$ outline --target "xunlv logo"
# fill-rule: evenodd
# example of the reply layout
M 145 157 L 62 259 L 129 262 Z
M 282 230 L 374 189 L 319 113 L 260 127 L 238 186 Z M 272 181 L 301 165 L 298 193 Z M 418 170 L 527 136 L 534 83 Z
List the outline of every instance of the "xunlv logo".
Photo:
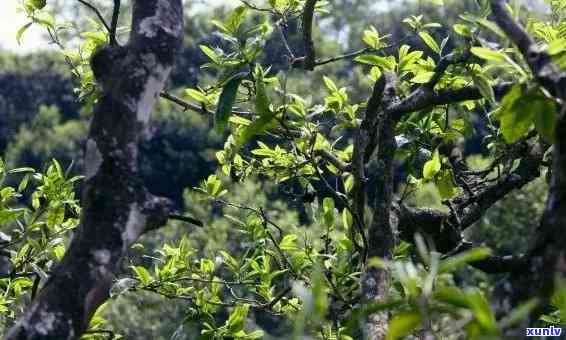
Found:
M 526 331 L 526 335 L 527 337 L 532 336 L 555 336 L 557 337 L 561 335 L 562 329 L 557 327 L 551 326 L 550 327 L 542 328 L 527 328 Z

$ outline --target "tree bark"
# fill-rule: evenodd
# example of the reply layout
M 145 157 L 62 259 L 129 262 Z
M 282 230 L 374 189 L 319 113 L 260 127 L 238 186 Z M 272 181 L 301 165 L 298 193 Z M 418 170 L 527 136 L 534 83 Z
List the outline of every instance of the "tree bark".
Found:
M 376 184 L 375 193 L 375 200 L 373 206 L 374 212 L 368 232 L 368 244 L 367 255 L 369 259 L 376 257 L 391 260 L 393 255 L 393 251 L 396 241 L 396 231 L 398 222 L 397 215 L 392 208 L 394 189 L 394 158 L 396 149 L 395 136 L 395 129 L 396 121 L 383 109 L 395 99 L 395 81 L 390 73 L 384 73 L 381 79 L 375 84 L 381 88 L 380 103 L 368 103 L 368 112 L 375 111 L 374 122 L 378 126 L 374 126 L 369 136 L 364 153 L 362 157 L 362 167 L 376 148 L 380 175 Z M 387 299 L 390 283 L 390 272 L 367 264 L 361 283 L 362 287 L 362 299 L 366 305 L 383 302 Z M 379 340 L 385 338 L 388 328 L 388 312 L 380 312 L 368 315 L 364 329 L 364 339 Z M 377 108 L 371 105 L 379 105 Z
M 505 312 L 529 297 L 538 296 L 541 301 L 540 306 L 545 306 L 549 301 L 554 291 L 555 283 L 566 278 L 566 251 L 564 247 L 566 240 L 566 177 L 566 141 L 563 137 L 566 131 L 566 73 L 555 65 L 550 56 L 543 51 L 525 30 L 511 15 L 506 6 L 506 0 L 491 0 L 491 6 L 494 19 L 498 25 L 518 48 L 529 66 L 536 81 L 550 93 L 558 104 L 559 110 L 555 132 L 556 140 L 553 145 L 551 183 L 544 212 L 536 234 L 536 239 L 533 246 L 527 255 L 527 263 L 522 269 L 515 271 L 509 280 L 499 285 L 497 295 L 503 297 L 498 303 L 498 310 Z M 539 309 L 534 312 L 530 321 L 535 321 L 543 310 Z
M 129 247 L 143 232 L 164 225 L 172 207 L 169 200 L 151 195 L 145 188 L 139 178 L 137 169 L 138 141 L 147 127 L 152 108 L 172 68 L 175 55 L 181 44 L 183 33 L 183 10 L 181 0 L 138 0 L 133 2 L 132 29 L 129 42 L 125 47 L 104 47 L 93 56 L 92 63 L 93 71 L 101 88 L 101 95 L 95 107 L 86 146 L 85 164 L 86 172 L 82 196 L 83 208 L 80 225 L 62 262 L 57 266 L 38 296 L 25 313 L 6 335 L 5 339 L 76 339 L 87 329 L 89 321 L 96 310 L 107 298 L 111 284 Z

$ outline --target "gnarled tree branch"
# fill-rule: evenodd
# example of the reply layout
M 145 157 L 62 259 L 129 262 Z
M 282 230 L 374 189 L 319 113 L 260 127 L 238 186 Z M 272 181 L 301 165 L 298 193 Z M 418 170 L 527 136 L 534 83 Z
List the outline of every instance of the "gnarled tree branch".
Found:
M 398 208 L 399 212 L 399 225 L 400 237 L 409 242 L 413 241 L 414 234 L 418 232 L 428 236 L 432 239 L 437 249 L 443 253 L 450 253 L 459 252 L 470 248 L 469 244 L 463 239 L 462 232 L 480 219 L 490 207 L 514 190 L 519 189 L 540 176 L 540 167 L 543 161 L 543 156 L 548 147 L 537 142 L 529 144 L 525 141 L 521 141 L 518 146 L 523 148 L 523 155 L 515 169 L 495 182 L 487 182 L 473 188 L 472 192 L 465 192 L 445 203 L 451 207 L 449 214 L 434 209 L 424 208 L 413 208 L 402 205 Z M 492 256 L 482 261 L 473 263 L 475 267 L 489 273 L 511 272 L 517 269 L 527 261 L 525 256 Z
M 314 44 L 312 37 L 312 30 L 315 7 L 317 0 L 306 0 L 303 11 L 302 20 L 303 43 L 304 43 L 305 54 L 303 62 L 304 68 L 307 70 L 313 70 L 315 66 L 315 62 L 316 54 Z
M 553 146 L 553 159 L 551 183 L 545 210 L 536 235 L 536 240 L 528 255 L 528 263 L 523 270 L 515 272 L 511 280 L 511 302 L 501 305 L 515 305 L 526 296 L 538 295 L 546 303 L 553 292 L 556 276 L 566 278 L 566 252 L 564 248 L 566 241 L 566 186 L 566 140 L 560 137 L 566 133 L 566 109 L 564 105 L 566 98 L 566 73 L 553 64 L 550 56 L 541 50 L 534 40 L 510 14 L 506 7 L 506 0 L 490 0 L 494 19 L 500 27 L 517 47 L 527 62 L 538 83 L 547 89 L 561 103 L 560 112 L 555 131 L 556 141 Z
M 368 148 L 372 141 L 372 137 L 375 133 L 379 118 L 379 109 L 382 104 L 383 97 L 388 75 L 384 75 L 375 83 L 372 94 L 368 102 L 366 111 L 359 128 L 354 139 L 354 144 L 351 169 L 354 177 L 353 196 L 353 209 L 355 214 L 361 225 L 359 226 L 360 232 L 365 232 L 364 219 L 364 212 L 366 201 L 366 185 L 365 164 L 370 155 L 367 155 Z

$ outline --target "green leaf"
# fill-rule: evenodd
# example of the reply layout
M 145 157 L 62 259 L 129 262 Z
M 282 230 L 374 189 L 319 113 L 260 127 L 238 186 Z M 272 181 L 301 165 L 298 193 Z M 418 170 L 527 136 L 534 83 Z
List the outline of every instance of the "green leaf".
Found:
M 518 107 L 516 104 L 520 99 L 522 95 L 522 90 L 520 86 L 514 86 L 511 91 L 508 92 L 502 100 L 500 110 L 498 114 L 501 125 L 501 131 L 504 138 L 508 143 L 514 142 L 524 135 L 529 129 L 532 123 L 533 117 L 531 112 Z
M 236 332 L 243 329 L 245 320 L 246 320 L 249 310 L 249 305 L 244 304 L 236 306 L 230 315 L 226 323 L 227 328 L 232 332 Z
M 501 30 L 497 24 L 491 21 L 484 18 L 475 18 L 475 22 L 479 25 L 487 29 L 502 38 L 507 38 L 507 36 L 503 30 Z
M 297 235 L 293 234 L 287 234 L 289 235 L 285 235 L 279 244 L 280 249 L 289 251 L 292 250 L 297 250 L 298 248 L 296 244 L 297 239 L 298 239 Z
M 554 40 L 548 44 L 546 51 L 551 56 L 559 54 L 565 51 L 566 49 L 566 38 L 560 38 Z
M 220 64 L 220 57 L 218 53 L 212 49 L 207 46 L 203 45 L 199 45 L 200 48 L 203 53 L 207 56 L 208 56 L 211 61 L 216 64 Z
M 362 39 L 364 43 L 365 43 L 370 47 L 377 50 L 378 49 L 383 48 L 385 44 L 381 41 L 386 37 L 381 37 L 379 33 L 375 27 L 370 25 L 370 29 L 366 30 L 364 30 Z
M 149 284 L 153 280 L 150 273 L 148 272 L 146 268 L 139 266 L 132 266 L 131 268 L 135 273 L 137 278 L 141 283 L 145 285 Z
M 104 32 L 98 31 L 94 31 L 96 32 L 83 32 L 79 35 L 84 38 L 93 42 L 98 46 L 99 45 L 103 45 L 108 43 L 108 35 Z
M 402 338 L 412 333 L 421 323 L 422 318 L 419 312 L 413 311 L 409 311 L 407 312 L 403 312 L 393 316 L 389 323 L 388 332 L 386 338 L 388 340 L 393 340 Z
M 37 11 L 32 18 L 33 21 L 45 27 L 50 29 L 54 29 L 55 27 L 55 20 L 52 15 L 45 11 Z
M 434 294 L 434 299 L 451 305 L 460 308 L 468 308 L 469 306 L 468 299 L 464 292 L 459 289 L 460 288 L 449 286 L 438 286 L 434 291 L 433 296 Z
M 323 76 L 323 80 L 325 84 L 325 85 L 329 91 L 329 92 L 333 93 L 334 92 L 338 92 L 339 90 L 337 86 L 334 81 L 330 78 L 326 76 Z
M 224 259 L 224 263 L 228 266 L 229 266 L 231 270 L 237 270 L 239 267 L 239 263 L 237 259 L 232 256 L 227 252 L 223 250 L 220 250 L 219 252 Z
M 30 5 L 34 8 L 39 10 L 43 9 L 46 5 L 46 0 L 29 0 L 25 3 Z
M 450 257 L 440 262 L 438 273 L 452 272 L 464 266 L 469 263 L 479 261 L 489 257 L 492 253 L 490 249 L 485 247 L 480 247 L 471 249 Z
M 538 90 L 533 90 L 525 94 L 522 90 L 520 86 L 515 86 L 502 100 L 500 112 L 498 114 L 501 124 L 501 131 L 505 140 L 509 143 L 515 142 L 528 132 L 534 122 L 538 131 L 545 139 L 552 140 L 553 136 L 556 116 L 556 106 L 551 100 L 547 98 Z
M 385 57 L 382 57 L 374 55 L 363 55 L 355 58 L 354 60 L 360 63 L 367 64 L 380 67 L 380 68 L 389 70 L 393 70 L 395 66 L 395 62 L 389 58 Z
M 19 29 L 16 34 L 16 40 L 18 44 L 21 44 L 22 39 L 23 35 L 27 30 L 27 29 L 34 23 L 30 22 L 26 24 Z
M 214 115 L 215 123 L 215 128 L 218 133 L 222 133 L 224 130 L 229 120 L 236 97 L 239 86 L 243 78 L 241 74 L 237 74 L 237 75 L 228 80 L 224 86 L 218 102 L 217 108 Z
M 252 120 L 251 122 L 250 120 L 239 116 L 234 115 L 230 117 L 229 122 L 234 124 L 237 125 L 244 126 L 248 126 L 252 124 Z
M 200 268 L 201 272 L 209 274 L 213 273 L 215 269 L 215 263 L 209 259 L 201 259 L 200 264 Z
M 346 208 L 344 208 L 342 212 L 342 221 L 343 225 L 346 230 L 350 230 L 353 225 L 353 217 L 349 210 Z
M 248 340 L 260 339 L 264 337 L 264 332 L 261 330 L 256 330 L 254 331 L 246 334 L 245 338 Z
M 65 207 L 61 205 L 60 207 L 54 208 L 50 210 L 47 216 L 47 225 L 49 228 L 53 228 L 63 222 L 65 218 Z
M 547 142 L 552 143 L 555 141 L 555 130 L 557 118 L 557 108 L 555 103 L 551 100 L 547 98 L 541 96 L 539 103 L 539 112 L 535 113 L 535 127 L 537 131 Z
M 482 59 L 489 61 L 503 62 L 507 62 L 507 58 L 505 54 L 501 52 L 482 47 L 472 47 L 471 49 L 471 53 Z
M 24 214 L 24 210 L 20 209 L 11 209 L 7 210 L 0 210 L 0 225 L 4 225 L 12 222 Z
M 436 181 L 436 185 L 439 191 L 440 195 L 442 199 L 449 199 L 453 197 L 458 192 L 454 182 L 452 171 L 448 170 L 441 171 L 441 172 Z
M 467 25 L 461 24 L 456 24 L 454 25 L 453 26 L 453 30 L 458 34 L 465 37 L 469 37 L 473 34 L 472 33 L 470 29 Z
M 421 31 L 420 33 L 419 31 L 419 36 L 428 47 L 435 52 L 439 54 L 440 52 L 440 48 L 439 46 L 433 37 L 426 31 Z
M 494 104 L 495 100 L 495 96 L 494 91 L 492 87 L 488 78 L 484 75 L 480 73 L 479 73 L 472 75 L 472 80 L 473 78 L 474 83 L 478 88 L 483 97 L 487 99 Z
M 478 322 L 481 327 L 488 332 L 492 333 L 497 331 L 497 326 L 495 317 L 492 311 L 488 302 L 483 294 L 477 289 L 473 289 L 466 293 L 469 305 L 473 312 L 474 316 Z
M 418 84 L 423 84 L 428 83 L 433 76 L 434 76 L 435 72 L 429 71 L 419 71 L 411 80 L 410 78 L 410 82 Z
M 334 225 L 334 221 L 335 205 L 334 200 L 330 197 L 325 197 L 323 200 L 323 217 L 325 225 L 329 228 L 333 227 Z
M 243 130 L 239 136 L 237 144 L 240 146 L 244 144 L 254 136 L 261 133 L 265 130 L 275 117 L 277 113 L 270 109 L 270 101 L 267 95 L 263 75 L 263 71 L 256 72 L 255 83 L 256 96 L 255 99 L 255 110 L 259 117 Z
M 22 173 L 31 173 L 35 172 L 35 169 L 30 167 L 22 167 L 18 168 L 12 169 L 8 171 L 9 174 Z
M 435 175 L 439 172 L 441 168 L 441 164 L 440 157 L 438 150 L 435 150 L 434 155 L 433 153 L 433 158 L 426 162 L 423 168 L 423 178 L 429 180 L 433 179 Z
M 228 33 L 235 34 L 236 34 L 239 28 L 245 19 L 247 12 L 247 7 L 245 6 L 239 6 L 234 9 L 226 20 L 224 24 L 224 26 L 228 29 Z
M 208 100 L 205 94 L 198 90 L 194 89 L 187 89 L 186 88 L 185 93 L 194 100 L 201 103 L 208 103 Z

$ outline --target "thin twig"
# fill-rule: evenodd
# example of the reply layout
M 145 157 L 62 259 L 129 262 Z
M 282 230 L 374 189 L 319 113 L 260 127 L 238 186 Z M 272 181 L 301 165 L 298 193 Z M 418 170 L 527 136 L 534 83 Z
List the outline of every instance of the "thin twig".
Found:
M 204 107 L 186 101 L 166 91 L 163 91 L 159 93 L 160 97 L 169 101 L 183 108 L 184 112 L 185 111 L 191 110 L 198 113 L 209 115 L 214 115 L 214 112 L 208 110 Z M 233 114 L 237 114 L 243 116 L 253 116 L 253 112 L 248 111 L 231 110 Z
M 88 2 L 84 0 L 77 0 L 85 6 L 92 10 L 97 16 L 98 18 L 109 33 L 113 32 L 112 31 L 110 26 L 109 26 L 99 10 L 93 5 Z
M 290 60 L 293 61 L 295 60 L 295 56 L 289 44 L 284 30 L 282 26 L 283 26 L 283 22 L 279 22 L 277 26 L 278 26 L 278 29 L 281 36 L 281 39 L 289 55 Z
M 120 10 L 121 0 L 114 0 L 114 4 L 112 18 L 109 35 L 110 33 L 110 45 L 113 46 L 118 46 L 116 34 Z
M 180 215 L 176 214 L 172 214 L 168 215 L 168 217 L 169 219 L 176 220 L 189 223 L 197 226 L 202 227 L 204 226 L 204 223 L 201 221 L 189 216 Z
M 374 49 L 368 48 L 363 48 L 363 49 L 356 51 L 337 56 L 328 58 L 326 59 L 318 60 L 315 62 L 315 66 L 321 66 L 330 63 L 346 59 L 351 59 L 361 55 L 363 55 L 372 51 Z

